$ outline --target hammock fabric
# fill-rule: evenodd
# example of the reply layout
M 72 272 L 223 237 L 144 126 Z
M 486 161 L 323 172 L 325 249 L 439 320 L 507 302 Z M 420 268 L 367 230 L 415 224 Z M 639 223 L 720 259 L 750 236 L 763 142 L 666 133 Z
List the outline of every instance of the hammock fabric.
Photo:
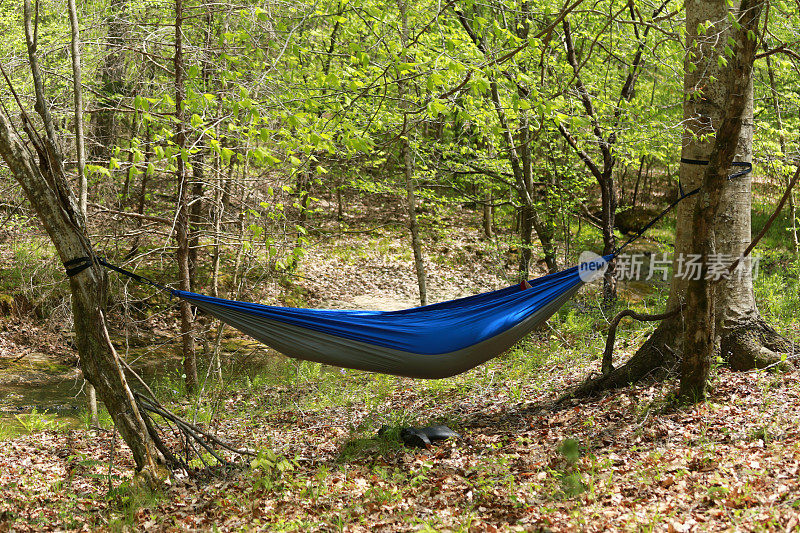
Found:
M 426 306 L 397 311 L 320 310 L 270 306 L 223 299 L 171 289 L 127 270 L 110 264 L 101 258 L 81 257 L 63 263 L 69 276 L 75 275 L 96 262 L 142 283 L 149 284 L 187 301 L 224 322 L 288 356 L 336 366 L 416 378 L 435 379 L 459 374 L 501 354 L 556 312 L 580 289 L 591 272 L 599 270 L 684 199 L 700 192 L 698 188 L 685 193 L 681 186 L 679 197 L 612 254 L 587 261 L 578 266 L 529 281 L 530 287 L 515 285 L 500 290 Z M 733 166 L 744 168 L 728 178 L 732 179 L 748 174 L 753 167 L 748 162 L 734 162 Z M 703 165 L 708 161 L 681 159 L 681 163 Z
M 434 379 L 452 376 L 466 371 L 504 352 L 563 306 L 584 285 L 579 266 L 529 281 L 530 288 L 524 289 L 518 284 L 499 290 L 431 305 L 396 311 L 321 310 L 270 306 L 229 300 L 176 290 L 170 292 L 287 356 L 336 366 L 416 378 Z M 600 268 L 611 256 L 595 259 L 595 268 Z

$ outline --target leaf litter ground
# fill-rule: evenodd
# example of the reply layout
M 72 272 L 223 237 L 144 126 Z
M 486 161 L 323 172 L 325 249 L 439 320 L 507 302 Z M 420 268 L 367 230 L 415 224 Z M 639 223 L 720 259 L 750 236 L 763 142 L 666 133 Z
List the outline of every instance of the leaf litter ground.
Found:
M 638 386 L 552 412 L 552 393 L 538 401 L 511 400 L 500 385 L 460 398 L 458 389 L 421 390 L 413 380 L 397 379 L 379 407 L 359 403 L 308 410 L 305 397 L 327 391 L 311 381 L 303 391 L 287 387 L 256 388 L 226 398 L 224 407 L 249 416 L 231 416 L 217 424 L 216 430 L 229 439 L 271 449 L 289 460 L 292 469 L 278 475 L 265 470 L 243 471 L 215 480 L 178 479 L 153 505 L 132 510 L 130 526 L 156 530 L 204 530 L 214 525 L 222 529 L 389 531 L 414 530 L 635 530 L 692 531 L 733 529 L 782 531 L 798 529 L 800 514 L 800 433 L 796 422 L 800 413 L 800 375 L 737 374 L 719 371 L 708 401 L 691 408 L 672 409 L 667 400 L 669 386 Z M 44 529 L 93 529 L 121 519 L 121 503 L 107 496 L 109 472 L 114 486 L 129 476 L 130 460 L 127 451 L 106 431 L 95 437 L 85 431 L 49 432 L 17 437 L 5 443 L 0 454 L 0 530 L 21 531 Z M 371 420 L 391 419 L 397 412 L 422 421 L 448 421 L 464 438 L 417 451 L 405 448 L 376 436 Z M 541 391 L 531 386 L 522 397 L 542 397 Z M 569 368 L 557 368 L 566 383 L 571 381 Z M 115 460 L 109 471 L 113 443 Z

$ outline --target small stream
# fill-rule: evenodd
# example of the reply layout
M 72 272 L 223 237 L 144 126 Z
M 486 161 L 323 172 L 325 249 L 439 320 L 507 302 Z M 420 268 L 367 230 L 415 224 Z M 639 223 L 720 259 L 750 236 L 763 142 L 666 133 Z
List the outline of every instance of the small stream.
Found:
M 44 420 L 57 421 L 57 426 L 78 428 L 85 426 L 86 401 L 84 393 L 84 381 L 78 368 L 65 368 L 55 364 L 56 369 L 49 372 L 38 367 L 33 371 L 20 364 L 21 369 L 0 369 L 0 415 L 0 436 L 4 432 L 13 434 L 25 431 L 24 421 L 39 415 Z M 149 385 L 170 373 L 176 374 L 181 361 L 173 356 L 162 361 L 139 364 L 134 367 L 137 372 Z
M 46 423 L 51 420 L 56 426 L 79 428 L 86 426 L 86 401 L 83 389 L 84 381 L 79 369 L 56 362 L 52 356 L 39 353 L 29 353 L 15 361 L 4 358 L 0 360 L 0 436 L 26 432 L 25 422 L 38 417 Z M 155 346 L 140 346 L 129 351 L 127 359 L 133 368 L 149 386 L 182 381 L 181 359 L 176 356 L 175 348 L 168 343 Z M 253 376 L 264 371 L 268 361 L 275 361 L 276 352 L 257 343 L 235 336 L 222 342 L 223 372 L 227 379 L 237 376 Z M 198 363 L 204 368 L 203 356 L 198 352 Z M 201 374 L 201 380 L 205 378 L 204 370 Z M 135 389 L 136 384 L 129 380 Z

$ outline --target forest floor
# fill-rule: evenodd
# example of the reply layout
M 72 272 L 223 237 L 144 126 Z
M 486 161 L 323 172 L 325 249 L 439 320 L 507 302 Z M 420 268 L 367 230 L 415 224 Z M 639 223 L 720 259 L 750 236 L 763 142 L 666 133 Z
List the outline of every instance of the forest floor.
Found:
M 152 386 L 174 410 L 209 427 L 228 440 L 260 451 L 247 467 L 218 476 L 179 473 L 169 486 L 155 494 L 131 482 L 131 456 L 103 416 L 103 430 L 94 432 L 49 413 L 26 410 L 8 417 L 22 427 L 0 434 L 0 531 L 84 530 L 367 531 L 653 531 L 800 530 L 800 371 L 735 373 L 715 367 L 708 399 L 692 407 L 675 404 L 673 382 L 642 384 L 585 401 L 556 406 L 558 397 L 598 368 L 607 317 L 596 308 L 597 291 L 591 287 L 540 330 L 505 355 L 455 378 L 425 381 L 345 371 L 262 353 L 258 365 L 249 364 L 256 345 L 226 336 L 225 386 L 210 386 L 201 398 L 183 399 L 178 374 L 166 372 Z M 402 237 L 386 230 L 313 244 L 296 274 L 291 295 L 277 282 L 264 289 L 270 299 L 319 307 L 398 308 L 415 305 L 416 285 L 409 249 Z M 449 236 L 444 231 L 428 250 L 431 302 L 505 286 L 508 265 L 498 251 L 475 234 Z M 31 324 L 8 316 L 0 329 L 0 366 L 7 382 L 20 374 L 21 350 L 53 357 L 29 361 L 55 365 L 37 372 L 74 380 L 69 344 L 58 332 L 31 330 Z M 400 427 L 445 423 L 462 436 L 424 449 L 403 447 L 397 438 Z M 643 341 L 652 326 L 630 324 L 619 333 L 618 355 L 624 359 Z M 643 305 L 658 306 L 658 289 L 649 301 L 640 295 Z

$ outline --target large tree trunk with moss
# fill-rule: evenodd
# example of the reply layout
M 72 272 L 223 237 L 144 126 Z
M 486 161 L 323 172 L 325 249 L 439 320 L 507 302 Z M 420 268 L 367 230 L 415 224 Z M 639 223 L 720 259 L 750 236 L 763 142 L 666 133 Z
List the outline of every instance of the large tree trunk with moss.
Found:
M 776 352 L 788 349 L 788 343 L 763 320 L 755 304 L 749 258 L 744 259 L 732 276 L 709 284 L 704 269 L 698 269 L 699 280 L 688 279 L 686 262 L 691 254 L 702 255 L 701 263 L 730 263 L 744 252 L 751 239 L 751 175 L 728 180 L 730 160 L 750 162 L 752 156 L 753 102 L 751 70 L 754 50 L 747 42 L 747 31 L 757 27 L 758 19 L 751 16 L 760 10 L 760 3 L 745 0 L 740 7 L 730 8 L 725 0 L 691 1 L 686 3 L 687 50 L 684 80 L 684 134 L 681 158 L 711 162 L 707 166 L 687 163 L 681 163 L 680 175 L 683 189 L 688 191 L 702 185 L 702 192 L 678 204 L 673 275 L 666 310 L 683 307 L 684 311 L 662 322 L 640 349 L 625 365 L 596 380 L 586 383 L 577 391 L 579 395 L 628 384 L 649 376 L 663 376 L 676 373 L 684 361 L 682 390 L 701 396 L 708 370 L 710 351 L 719 354 L 733 369 L 742 370 L 765 366 L 777 360 Z M 741 29 L 732 29 L 727 16 L 732 8 L 742 24 Z M 736 42 L 732 56 L 724 56 L 729 36 Z M 701 27 L 708 27 L 702 35 L 697 33 Z

